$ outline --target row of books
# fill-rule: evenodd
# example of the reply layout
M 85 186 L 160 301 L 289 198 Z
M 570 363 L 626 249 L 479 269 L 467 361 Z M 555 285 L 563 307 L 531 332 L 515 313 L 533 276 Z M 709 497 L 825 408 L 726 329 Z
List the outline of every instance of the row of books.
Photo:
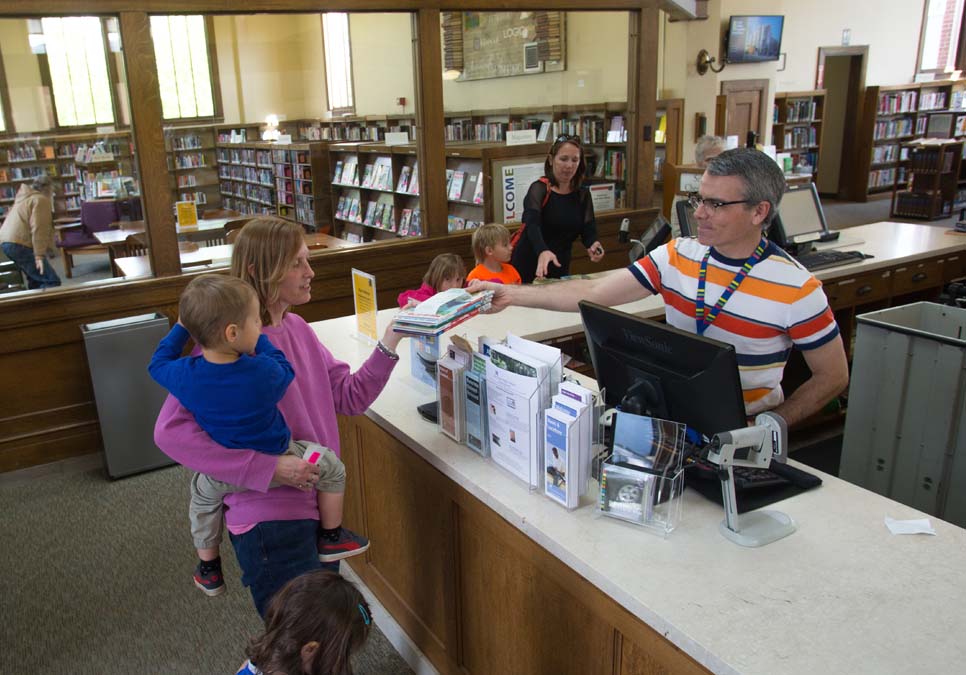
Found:
M 447 181 L 446 193 L 449 200 L 454 201 L 472 202 L 474 204 L 481 204 L 483 199 L 483 173 L 470 173 L 460 170 L 447 169 L 446 173 Z
M 796 148 L 802 148 L 817 145 L 817 130 L 813 127 L 796 127 L 786 130 L 783 135 L 784 150 L 790 150 Z
M 879 95 L 877 110 L 878 115 L 914 112 L 917 110 L 918 91 L 904 91 L 906 92 L 884 93 Z
M 943 152 L 938 148 L 917 148 L 912 151 L 910 155 L 910 162 L 908 168 L 912 173 L 943 173 L 951 171 L 953 160 L 953 154 L 950 152 Z
M 908 155 L 908 148 L 902 148 L 897 144 L 890 145 L 874 146 L 872 153 L 872 163 L 875 164 L 892 162 L 907 159 Z
M 206 156 L 202 153 L 182 153 L 173 156 L 173 162 L 174 168 L 180 169 L 197 168 L 203 168 L 207 166 Z
M 895 183 L 897 176 L 897 168 L 870 170 L 868 182 L 868 189 L 874 189 L 884 187 L 890 187 Z M 898 177 L 899 183 L 905 182 L 906 172 L 905 167 L 898 167 Z
M 610 178 L 621 181 L 625 179 L 626 171 L 626 153 L 622 150 L 607 150 L 604 154 L 603 161 L 599 161 L 596 155 L 587 152 L 586 159 L 588 167 L 588 174 L 593 177 L 606 178 Z M 595 158 L 592 162 L 591 157 Z
M 205 143 L 200 135 L 186 135 L 184 136 L 173 136 L 170 141 L 172 150 L 183 150 L 200 149 L 204 147 Z
M 179 193 L 178 197 L 179 201 L 189 201 L 198 204 L 207 204 L 207 195 L 203 192 L 198 191 L 196 192 L 187 192 Z
M 239 198 L 233 197 L 222 192 L 224 208 L 230 209 L 238 212 L 243 215 L 277 215 L 277 208 L 273 206 L 251 202 L 244 198 Z
M 901 118 L 892 120 L 879 121 L 875 123 L 873 139 L 878 140 L 896 138 L 913 135 L 913 120 L 906 118 Z
M 217 135 L 217 141 L 220 143 L 243 143 L 247 142 L 247 130 L 243 128 L 238 129 L 220 130 Z
M 895 215 L 918 218 L 928 218 L 941 215 L 950 215 L 953 201 L 941 200 L 938 213 L 932 213 L 937 196 L 931 193 L 901 192 L 896 195 Z
M 451 232 L 477 229 L 482 223 L 482 221 L 470 220 L 458 216 L 448 215 L 447 219 L 448 231 Z
M 55 151 L 54 146 L 50 145 L 39 146 L 31 143 L 26 143 L 14 145 L 6 146 L 7 162 L 18 162 L 35 161 L 39 159 L 55 159 Z
M 270 187 L 275 185 L 273 172 L 268 169 L 245 166 L 219 165 L 218 175 L 220 179 L 228 180 L 232 180 L 257 184 Z
M 0 182 L 8 182 L 32 180 L 32 179 L 45 174 L 55 177 L 58 175 L 56 166 L 51 164 L 43 166 L 32 166 L 0 168 Z
M 179 174 L 176 178 L 177 187 L 182 188 L 193 187 L 199 185 L 199 177 L 195 174 Z
M 231 182 L 222 181 L 220 184 L 220 192 L 224 195 L 244 198 L 258 203 L 265 206 L 272 207 L 276 204 L 274 187 L 269 187 L 257 185 L 249 183 Z
M 799 99 L 785 102 L 785 122 L 789 123 L 808 122 L 815 121 L 817 113 L 818 101 L 807 99 Z M 774 109 L 774 122 L 779 123 L 778 112 L 778 106 L 776 105 Z
M 943 110 L 946 106 L 947 95 L 945 91 L 923 91 L 921 96 L 919 109 L 920 111 Z

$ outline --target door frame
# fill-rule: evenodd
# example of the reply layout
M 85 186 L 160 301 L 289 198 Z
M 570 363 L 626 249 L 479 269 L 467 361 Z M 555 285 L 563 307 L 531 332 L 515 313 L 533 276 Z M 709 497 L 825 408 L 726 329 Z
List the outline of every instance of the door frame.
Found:
M 858 199 L 859 186 L 853 185 L 854 181 L 842 177 L 856 176 L 857 152 L 848 152 L 845 146 L 845 138 L 857 138 L 859 125 L 868 111 L 863 110 L 866 72 L 869 53 L 869 45 L 857 45 L 853 46 L 840 46 L 818 47 L 818 54 L 816 72 L 816 89 L 824 89 L 824 73 L 826 57 L 849 56 L 850 85 L 846 95 L 846 113 L 841 156 L 839 185 L 836 197 L 840 199 Z M 864 197 L 864 184 L 861 191 Z M 859 57 L 857 66 L 855 57 Z
M 768 128 L 768 121 L 771 117 L 771 107 L 769 103 L 769 95 L 770 79 L 745 79 L 741 80 L 731 80 L 720 82 L 721 95 L 726 98 L 729 94 L 747 91 L 761 91 L 761 103 L 759 107 L 759 136 L 760 142 L 764 142 L 764 133 Z M 723 132 L 727 126 L 723 119 L 720 127 Z M 744 139 L 739 139 L 739 145 L 744 145 Z
M 861 56 L 861 64 L 859 73 L 860 79 L 860 89 L 865 89 L 865 84 L 866 70 L 868 61 L 869 49 L 869 45 L 857 45 L 853 46 L 840 46 L 818 47 L 818 53 L 815 82 L 815 89 L 824 89 L 824 71 L 825 61 L 827 56 Z

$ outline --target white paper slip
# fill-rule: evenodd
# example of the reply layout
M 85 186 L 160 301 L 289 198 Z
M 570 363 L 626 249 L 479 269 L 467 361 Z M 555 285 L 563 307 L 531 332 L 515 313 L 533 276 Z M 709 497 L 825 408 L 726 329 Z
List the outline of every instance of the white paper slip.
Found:
M 937 535 L 928 518 L 921 519 L 899 520 L 886 516 L 884 519 L 885 524 L 892 534 L 896 535 L 903 534 L 922 534 Z

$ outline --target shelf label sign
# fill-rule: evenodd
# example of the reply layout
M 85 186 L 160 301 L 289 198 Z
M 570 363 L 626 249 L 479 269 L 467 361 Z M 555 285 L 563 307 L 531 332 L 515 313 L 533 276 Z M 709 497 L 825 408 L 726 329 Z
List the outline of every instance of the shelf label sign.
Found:
M 500 177 L 501 182 L 500 189 L 504 223 L 517 223 L 521 222 L 524 200 L 531 184 L 544 175 L 544 168 L 543 163 L 530 163 L 503 167 Z
M 506 131 L 506 145 L 521 145 L 535 143 L 537 138 L 535 129 L 526 129 L 522 130 Z
M 374 276 L 353 268 L 351 271 L 357 330 L 358 335 L 374 343 L 378 340 L 376 315 L 377 311 L 376 298 L 376 281 Z

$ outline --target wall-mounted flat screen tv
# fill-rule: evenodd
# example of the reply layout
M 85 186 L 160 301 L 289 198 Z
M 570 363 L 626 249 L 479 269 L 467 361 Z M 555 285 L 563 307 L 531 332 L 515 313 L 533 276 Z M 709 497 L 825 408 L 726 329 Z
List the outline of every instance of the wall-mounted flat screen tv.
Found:
M 726 57 L 728 63 L 749 63 L 779 60 L 784 17 L 780 15 L 756 15 L 754 16 L 731 16 L 727 40 Z

